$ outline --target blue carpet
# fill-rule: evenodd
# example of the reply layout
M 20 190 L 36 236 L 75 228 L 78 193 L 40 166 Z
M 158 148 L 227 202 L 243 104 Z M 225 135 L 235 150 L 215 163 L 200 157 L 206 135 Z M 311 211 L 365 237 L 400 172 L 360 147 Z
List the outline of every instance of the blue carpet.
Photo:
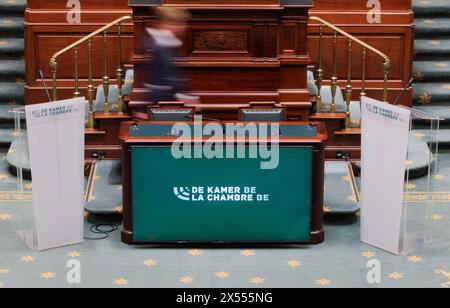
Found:
M 445 106 L 450 108 L 450 6 L 450 2 L 446 0 L 413 0 L 414 8 L 416 28 L 415 53 L 414 74 L 418 77 L 419 81 L 414 87 L 414 104 L 417 106 L 429 105 L 439 107 Z
M 99 161 L 94 164 L 92 173 L 91 174 L 91 183 L 90 192 L 85 207 L 86 211 L 93 214 L 113 214 L 122 212 L 122 196 L 121 173 L 118 172 L 117 168 L 120 167 L 119 161 Z
M 434 195 L 436 212 L 427 219 L 435 233 L 433 245 L 426 250 L 403 257 L 397 257 L 359 242 L 359 223 L 351 225 L 326 225 L 326 240 L 323 245 L 279 248 L 217 248 L 181 249 L 151 247 L 141 248 L 125 246 L 121 243 L 119 231 L 114 233 L 109 239 L 101 241 L 87 241 L 83 244 L 42 252 L 31 252 L 19 239 L 15 232 L 20 229 L 22 214 L 30 208 L 30 204 L 6 199 L 7 195 L 2 192 L 14 193 L 14 176 L 5 177 L 4 154 L 0 154 L 0 251 L 0 285 L 7 288 L 12 287 L 226 287 L 407 287 L 429 287 L 438 288 L 448 286 L 450 281 L 447 275 L 450 271 L 450 230 L 448 226 L 450 215 L 450 191 L 450 154 L 439 155 L 441 176 L 433 180 L 436 191 L 441 191 L 440 195 Z M 82 285 L 69 285 L 66 281 L 66 262 L 75 258 L 81 262 Z M 381 285 L 370 286 L 366 281 L 368 259 L 378 259 L 381 264 Z M 426 180 L 422 178 L 411 182 L 409 199 L 419 200 L 426 185 Z M 86 236 L 93 236 L 89 231 L 90 223 L 85 222 Z M 340 174 L 339 168 L 331 168 Z
M 360 210 L 360 206 L 357 193 L 353 186 L 354 177 L 353 173 L 349 168 L 348 162 L 340 161 L 335 162 L 331 161 L 326 163 L 325 170 L 325 195 L 324 212 L 327 214 L 354 214 Z
M 23 105 L 24 101 L 24 89 L 25 85 L 24 81 L 25 75 L 24 52 L 24 13 L 26 5 L 26 0 L 0 0 L 0 125 L 0 143 L 1 147 L 8 146 L 7 142 L 13 141 L 4 137 L 10 133 L 10 129 L 14 127 L 13 116 L 9 111 L 12 107 Z

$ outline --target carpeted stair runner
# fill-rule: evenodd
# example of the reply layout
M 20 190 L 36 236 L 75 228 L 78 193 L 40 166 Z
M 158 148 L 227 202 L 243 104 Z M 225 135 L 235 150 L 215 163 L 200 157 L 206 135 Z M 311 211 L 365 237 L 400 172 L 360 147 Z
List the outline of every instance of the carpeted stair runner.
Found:
M 122 210 L 122 191 L 120 167 L 120 161 L 99 161 L 93 164 L 91 175 L 88 181 L 87 194 L 87 201 L 85 205 L 85 210 L 92 214 L 100 215 L 111 214 L 121 214 Z
M 325 167 L 325 188 L 324 211 L 325 215 L 336 215 L 351 216 L 356 214 L 360 210 L 360 206 L 357 193 L 356 180 L 352 171 L 351 170 L 351 165 L 344 161 L 327 161 Z
M 444 147 L 450 147 L 450 1 L 446 0 L 413 0 L 416 28 L 414 73 L 419 80 L 414 86 L 414 107 L 428 113 L 439 116 L 443 119 L 439 136 L 439 140 Z M 415 123 L 416 132 L 419 136 L 425 133 L 423 123 Z M 433 142 L 427 137 L 423 139 L 428 142 Z
M 26 6 L 26 0 L 0 0 L 0 147 L 7 150 L 13 140 L 14 115 L 9 111 L 24 104 L 24 81 L 25 75 L 24 52 L 24 13 Z

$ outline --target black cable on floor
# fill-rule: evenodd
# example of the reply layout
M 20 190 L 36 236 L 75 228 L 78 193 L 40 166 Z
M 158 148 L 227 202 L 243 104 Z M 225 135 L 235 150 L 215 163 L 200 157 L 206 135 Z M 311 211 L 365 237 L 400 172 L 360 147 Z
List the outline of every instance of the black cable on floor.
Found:
M 90 227 L 90 232 L 94 234 L 104 235 L 96 238 L 84 237 L 85 240 L 101 240 L 108 239 L 111 233 L 115 232 L 119 229 L 117 225 L 111 224 L 95 224 Z

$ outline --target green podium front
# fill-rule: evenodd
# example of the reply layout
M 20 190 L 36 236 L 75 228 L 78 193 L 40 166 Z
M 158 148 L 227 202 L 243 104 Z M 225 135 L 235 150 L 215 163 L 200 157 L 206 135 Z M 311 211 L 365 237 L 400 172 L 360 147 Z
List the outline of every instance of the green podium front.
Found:
M 172 134 L 172 124 L 140 123 L 138 129 L 127 122 L 122 128 L 124 192 L 124 220 L 122 234 L 123 242 L 130 244 L 178 243 L 320 243 L 324 237 L 322 225 L 323 191 L 323 141 L 327 138 L 321 131 L 306 124 L 281 124 L 279 146 L 272 148 L 272 160 L 277 167 L 261 168 L 268 158 L 249 154 L 259 152 L 258 142 L 226 142 L 222 148 L 214 148 L 216 156 L 210 157 L 203 152 L 206 141 L 196 142 L 188 149 L 184 149 L 185 158 L 173 154 L 173 142 L 177 139 Z

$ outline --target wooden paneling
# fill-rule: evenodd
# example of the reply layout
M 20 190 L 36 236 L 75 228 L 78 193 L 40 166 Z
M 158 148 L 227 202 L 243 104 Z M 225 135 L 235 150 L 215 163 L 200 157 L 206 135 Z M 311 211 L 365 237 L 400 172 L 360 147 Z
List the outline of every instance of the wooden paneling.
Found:
M 226 54 L 228 58 L 278 60 L 286 62 L 295 55 L 305 55 L 309 52 L 312 63 L 317 63 L 318 27 L 313 23 L 309 23 L 309 38 L 304 30 L 307 22 L 298 18 L 299 11 L 293 10 L 282 17 L 264 8 L 276 5 L 281 1 L 275 0 L 264 0 L 225 2 L 218 0 L 165 0 L 164 4 L 185 6 L 206 5 L 222 8 L 214 11 L 214 19 L 209 10 L 198 10 L 194 12 L 194 18 L 186 37 L 183 56 L 189 65 L 192 57 L 199 61 L 203 59 L 219 59 L 221 54 Z M 46 99 L 42 83 L 38 77 L 38 70 L 42 69 L 50 83 L 50 74 L 48 62 L 53 52 L 65 47 L 70 43 L 119 17 L 133 14 L 127 0 L 82 0 L 81 25 L 68 25 L 67 14 L 71 8 L 66 8 L 66 1 L 56 0 L 49 1 L 29 0 L 27 5 L 25 34 L 26 38 L 27 85 L 26 92 L 26 103 L 36 103 Z M 310 12 L 310 16 L 318 16 L 333 23 L 384 52 L 391 58 L 392 62 L 389 85 L 391 97 L 395 97 L 410 78 L 413 54 L 412 50 L 414 33 L 411 1 L 407 0 L 382 1 L 381 24 L 369 24 L 367 20 L 368 9 L 365 1 L 349 1 L 315 0 L 314 7 Z M 147 18 L 149 13 L 143 10 L 137 13 L 136 21 L 141 24 L 134 31 L 131 24 L 124 28 L 124 47 L 123 60 L 129 64 L 134 49 L 137 55 L 136 60 L 145 53 L 145 45 L 140 42 L 133 42 L 133 33 L 138 37 L 144 37 L 144 28 L 153 22 Z M 378 58 L 368 53 L 367 90 L 376 97 L 381 98 L 382 79 L 382 69 Z M 74 83 L 70 81 L 73 70 L 71 55 L 61 57 L 58 76 L 58 83 L 62 98 L 70 97 Z M 97 60 L 101 58 L 102 39 L 96 37 L 94 53 L 94 74 L 96 85 L 100 83 L 103 72 L 102 64 Z M 346 80 L 346 41 L 340 37 L 338 55 L 339 63 L 338 74 L 341 81 Z M 354 60 L 355 98 L 360 89 L 361 60 L 359 47 L 354 46 Z M 330 77 L 331 57 L 331 33 L 327 32 L 326 37 L 324 63 L 326 70 L 326 78 Z M 302 79 L 303 71 L 291 72 L 286 68 L 279 71 L 283 80 Z M 81 78 L 86 78 L 86 46 L 80 49 L 80 63 L 79 67 Z M 117 50 L 111 41 L 109 59 L 111 64 L 117 62 Z M 221 24 L 231 16 L 241 21 L 223 28 Z M 249 5 L 260 5 L 257 15 L 250 14 Z M 407 104 L 411 101 L 411 90 L 403 98 L 402 103 Z M 227 96 L 226 90 L 213 101 L 222 101 L 221 97 Z M 243 7 L 238 11 L 230 9 L 230 5 Z M 86 83 L 82 79 L 80 83 L 83 94 Z M 114 67 L 110 66 L 110 77 L 114 77 Z M 279 29 L 279 18 L 283 18 L 283 27 Z M 147 71 L 148 67 L 143 66 L 141 71 Z M 200 85 L 205 79 L 196 82 Z M 268 91 L 264 88 L 259 91 Z
M 48 86 L 51 86 L 51 74 L 49 60 L 53 54 L 110 22 L 124 15 L 132 15 L 127 0 L 100 1 L 88 0 L 81 1 L 81 24 L 68 24 L 67 15 L 70 9 L 66 7 L 66 1 L 57 0 L 49 1 L 29 0 L 27 3 L 25 33 L 26 82 L 25 99 L 27 104 L 40 103 L 48 100 L 44 90 L 43 84 L 39 76 L 39 70 L 43 71 Z M 62 99 L 72 97 L 74 85 L 74 56 L 71 52 L 60 57 L 58 61 L 58 68 L 57 83 L 59 88 L 58 97 Z M 99 85 L 104 74 L 103 61 L 103 37 L 96 37 L 93 41 L 94 46 L 93 53 L 93 65 L 94 85 Z M 118 53 L 116 29 L 112 29 L 108 47 L 109 76 L 114 79 L 118 61 Z M 129 64 L 133 47 L 133 24 L 129 22 L 123 26 L 123 49 L 122 60 Z M 81 91 L 84 95 L 88 77 L 87 54 L 87 45 L 82 45 L 79 50 L 79 71 Z
M 201 97 L 203 103 L 247 103 L 251 101 L 309 102 L 310 98 L 307 90 L 306 71 L 310 61 L 307 51 L 307 26 L 308 6 L 296 7 L 273 5 L 250 6 L 258 1 L 240 1 L 241 6 L 230 6 L 225 9 L 211 5 L 201 7 L 199 3 L 190 1 L 191 5 L 184 5 L 192 13 L 186 31 L 180 38 L 184 43 L 180 56 L 176 62 L 190 80 L 188 87 L 188 91 Z M 135 43 L 133 62 L 135 69 L 135 88 L 131 101 L 147 101 L 150 95 L 143 85 L 151 82 L 152 50 L 147 50 L 148 44 L 145 27 L 153 27 L 156 19 L 155 7 L 145 7 L 134 5 Z M 184 1 L 175 1 L 179 4 Z
M 366 7 L 367 1 L 346 1 L 314 0 L 315 7 L 310 12 L 310 16 L 317 16 L 332 23 L 383 52 L 390 58 L 392 63 L 389 78 L 390 97 L 396 97 L 411 77 L 412 73 L 414 30 L 414 22 L 411 0 L 399 0 L 381 1 L 381 24 L 370 24 L 367 19 L 370 8 Z M 369 52 L 367 56 L 367 81 L 368 93 L 381 100 L 381 95 L 383 75 L 382 59 Z M 346 80 L 348 59 L 347 50 L 347 41 L 340 37 L 338 56 L 338 77 L 342 80 Z M 356 98 L 360 90 L 361 70 L 361 47 L 353 45 L 353 77 L 356 81 L 354 85 L 354 94 Z M 309 50 L 313 64 L 317 63 L 318 49 L 319 28 L 317 23 L 311 22 L 309 26 Z M 332 33 L 328 30 L 324 37 L 324 57 L 325 77 L 330 78 L 332 59 Z M 412 105 L 412 87 L 403 97 L 401 103 L 405 105 Z

